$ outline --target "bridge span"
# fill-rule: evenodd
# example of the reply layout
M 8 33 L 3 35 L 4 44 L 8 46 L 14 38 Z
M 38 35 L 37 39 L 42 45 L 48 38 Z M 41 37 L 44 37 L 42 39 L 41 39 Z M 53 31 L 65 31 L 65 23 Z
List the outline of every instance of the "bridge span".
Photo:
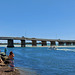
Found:
M 56 45 L 56 42 L 58 42 L 58 45 L 61 46 L 68 45 L 66 46 L 75 45 L 75 40 L 68 40 L 54 39 L 46 39 L 38 38 L 34 38 L 20 37 L 0 37 L 0 40 L 7 40 L 7 47 L 14 47 L 14 40 L 21 40 L 21 47 L 25 47 L 26 45 L 26 40 L 28 40 L 32 41 L 31 45 L 32 43 L 32 46 L 37 46 L 37 41 L 41 41 L 40 45 L 41 44 L 43 46 L 47 46 L 47 42 L 51 42 L 50 43 L 51 46 Z

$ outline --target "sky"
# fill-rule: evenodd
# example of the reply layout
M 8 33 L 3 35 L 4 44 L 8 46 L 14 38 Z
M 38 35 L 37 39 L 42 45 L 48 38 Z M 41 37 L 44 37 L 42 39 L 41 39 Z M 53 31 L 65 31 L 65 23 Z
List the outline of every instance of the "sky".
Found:
M 21 37 L 23 36 L 31 38 L 36 38 L 53 39 L 60 39 L 75 40 L 75 0 L 0 0 L 0 37 L 9 37 L 7 36 L 14 37 Z

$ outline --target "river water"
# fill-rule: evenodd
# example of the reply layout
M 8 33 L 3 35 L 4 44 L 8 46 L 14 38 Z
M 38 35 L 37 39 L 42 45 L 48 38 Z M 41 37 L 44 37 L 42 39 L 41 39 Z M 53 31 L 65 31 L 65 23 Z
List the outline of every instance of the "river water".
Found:
M 26 75 L 24 74 L 29 75 L 75 75 L 75 47 L 61 47 L 56 50 L 49 50 L 49 48 L 47 47 L 27 47 L 23 48 L 19 47 L 15 47 L 13 48 L 7 48 L 7 55 L 9 55 L 9 52 L 12 51 L 13 51 L 14 55 L 15 55 L 14 59 L 15 63 L 15 67 L 17 67 L 21 69 L 22 70 L 24 75 Z M 4 50 L 4 47 L 0 47 L 0 49 L 3 53 Z M 25 74 L 24 73 L 25 71 Z

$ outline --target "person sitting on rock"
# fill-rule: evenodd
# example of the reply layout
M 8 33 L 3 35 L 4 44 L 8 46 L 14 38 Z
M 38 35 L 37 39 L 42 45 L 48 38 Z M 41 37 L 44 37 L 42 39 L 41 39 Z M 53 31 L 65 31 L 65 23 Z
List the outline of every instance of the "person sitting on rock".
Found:
M 10 60 L 10 64 L 9 64 L 12 72 L 13 70 L 14 72 L 14 57 L 13 59 L 14 55 L 12 51 L 11 51 L 8 57 Z

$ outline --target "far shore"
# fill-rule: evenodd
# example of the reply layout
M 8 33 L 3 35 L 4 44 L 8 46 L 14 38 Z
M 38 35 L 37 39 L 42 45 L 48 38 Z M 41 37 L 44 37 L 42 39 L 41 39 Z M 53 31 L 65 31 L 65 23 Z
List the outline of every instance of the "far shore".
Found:
M 52 47 L 50 46 L 36 46 L 26 45 L 26 47 Z M 75 47 L 75 46 L 54 46 L 57 47 Z M 7 45 L 0 45 L 0 47 L 7 47 Z M 14 47 L 21 47 L 21 45 L 14 45 Z

